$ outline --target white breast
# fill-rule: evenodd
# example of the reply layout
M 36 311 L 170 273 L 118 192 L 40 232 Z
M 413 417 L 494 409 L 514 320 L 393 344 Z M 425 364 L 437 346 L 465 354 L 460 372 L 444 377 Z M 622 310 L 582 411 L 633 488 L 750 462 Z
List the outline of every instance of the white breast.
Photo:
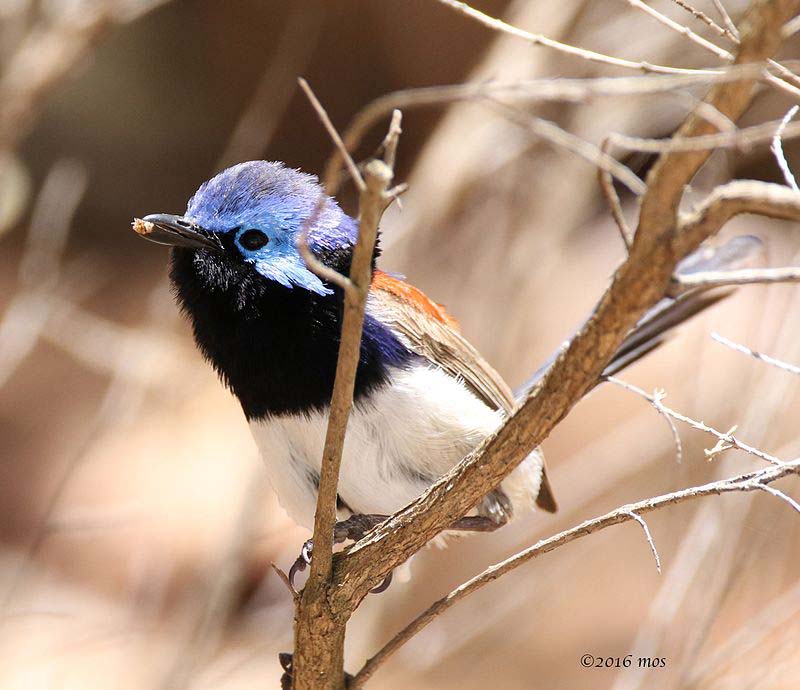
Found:
M 502 415 L 486 406 L 461 383 L 436 367 L 417 364 L 407 368 L 394 369 L 386 385 L 359 401 L 352 411 L 348 426 L 339 481 L 339 496 L 356 513 L 392 514 L 415 498 L 440 476 L 465 456 L 501 423 Z M 320 465 L 327 423 L 327 412 L 316 412 L 307 415 L 289 414 L 251 422 L 250 427 L 266 466 L 269 478 L 282 506 L 296 522 L 309 528 L 313 525 Z M 540 485 L 542 461 L 539 452 L 534 452 L 503 482 L 503 487 L 517 510 L 532 506 Z

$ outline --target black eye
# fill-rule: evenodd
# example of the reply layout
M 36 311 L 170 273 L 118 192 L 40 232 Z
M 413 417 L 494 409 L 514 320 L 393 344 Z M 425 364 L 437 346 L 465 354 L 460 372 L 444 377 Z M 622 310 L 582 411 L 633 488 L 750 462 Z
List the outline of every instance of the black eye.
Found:
M 260 230 L 254 229 L 249 229 L 240 235 L 239 242 L 245 249 L 253 251 L 261 248 L 267 244 L 269 240 L 268 236 Z

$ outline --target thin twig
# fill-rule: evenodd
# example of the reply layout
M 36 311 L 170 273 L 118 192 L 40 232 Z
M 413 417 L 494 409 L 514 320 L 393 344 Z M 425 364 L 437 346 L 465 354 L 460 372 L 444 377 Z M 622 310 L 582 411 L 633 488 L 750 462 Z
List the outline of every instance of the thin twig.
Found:
M 609 172 L 602 167 L 598 166 L 598 181 L 617 227 L 626 250 L 629 250 L 632 240 L 632 232 L 629 227 L 623 213 L 619 197 L 614 187 L 613 180 Z M 601 144 L 599 149 L 603 154 L 608 155 L 608 149 L 610 141 L 607 136 Z
M 692 14 L 695 18 L 704 23 L 713 30 L 720 36 L 728 38 L 738 44 L 738 36 L 734 34 L 728 29 L 722 27 L 702 11 L 691 5 L 683 0 L 671 0 L 677 5 Z
M 682 137 L 674 137 L 670 139 L 660 139 L 636 137 L 615 133 L 609 135 L 615 145 L 630 151 L 639 151 L 651 153 L 663 153 L 704 151 L 721 148 L 749 149 L 756 145 L 772 141 L 782 122 L 776 120 L 730 131 L 718 132 L 688 138 Z M 800 136 L 800 123 L 795 122 L 787 125 L 783 131 L 782 140 L 790 139 Z
M 634 61 L 610 56 L 590 50 L 580 48 L 551 39 L 543 35 L 532 33 L 511 25 L 499 19 L 490 16 L 458 0 L 438 0 L 441 4 L 445 5 L 493 30 L 508 34 L 525 40 L 532 44 L 547 47 L 569 55 L 593 62 L 619 67 L 638 70 L 648 73 L 673 74 L 714 74 L 716 70 L 678 68 L 649 63 L 644 61 Z
M 789 496 L 778 489 L 761 483 L 756 483 L 756 488 L 764 491 L 784 501 L 794 510 L 800 514 L 800 504 Z
M 330 578 L 333 530 L 336 517 L 336 501 L 339 469 L 347 424 L 352 404 L 355 375 L 360 355 L 361 336 L 367 295 L 371 281 L 372 261 L 379 219 L 385 204 L 385 193 L 391 182 L 393 171 L 382 161 L 372 161 L 365 170 L 368 182 L 364 182 L 361 188 L 358 237 L 353 253 L 349 282 L 352 287 L 346 291 L 340 344 L 324 449 L 314 531 L 315 552 L 308 581 L 325 581 Z M 395 125 L 395 136 L 399 135 L 399 116 Z M 335 141 L 338 149 L 342 141 L 336 133 Z
M 734 269 L 726 271 L 704 271 L 674 276 L 675 284 L 670 291 L 670 295 L 675 296 L 694 290 L 706 290 L 720 287 L 755 284 L 794 283 L 800 282 L 800 267 L 777 267 L 773 268 Z
M 670 429 L 675 447 L 676 451 L 676 462 L 682 465 L 683 457 L 683 448 L 680 434 L 672 418 L 664 412 L 661 403 L 666 396 L 666 392 L 662 389 L 656 391 L 653 397 L 660 404 L 654 404 L 653 407 L 666 421 Z
M 800 221 L 800 195 L 783 185 L 774 184 L 751 180 L 736 180 L 717 187 L 690 213 L 680 216 L 678 223 L 678 232 L 674 241 L 675 249 L 681 252 L 692 249 L 716 232 L 732 218 L 739 214 L 750 213 L 783 220 Z
M 402 112 L 398 109 L 394 109 L 392 115 L 388 131 L 381 145 L 383 152 L 383 159 L 386 165 L 393 170 L 395 165 L 397 148 L 402 130 L 401 126 L 402 118 Z
M 697 34 L 688 27 L 680 23 L 673 20 L 640 0 L 624 0 L 632 7 L 641 11 L 650 16 L 669 29 L 678 33 L 720 58 L 727 61 L 731 61 L 735 58 L 732 53 L 720 47 Z
M 782 36 L 785 40 L 792 36 L 800 30 L 800 15 L 799 15 L 790 21 L 785 24 L 782 30 Z
M 637 195 L 643 194 L 646 189 L 645 183 L 628 168 L 593 144 L 563 129 L 551 121 L 530 115 L 512 107 L 499 103 L 495 103 L 495 108 L 506 118 L 538 136 L 556 145 L 564 148 L 576 154 L 612 175 Z
M 294 587 L 285 571 L 278 566 L 274 562 L 270 561 L 270 566 L 281 581 L 285 586 L 292 597 L 293 601 L 297 602 L 299 598 L 299 592 Z
M 796 375 L 800 375 L 800 367 L 783 361 L 751 349 L 743 345 L 734 342 L 715 332 L 711 332 L 712 339 L 725 346 L 771 365 L 782 370 Z
M 730 119 L 726 117 L 716 108 L 711 104 L 700 100 L 689 91 L 676 91 L 676 95 L 684 98 L 691 103 L 691 107 L 695 109 L 695 112 L 715 127 L 719 132 L 731 132 L 736 131 L 737 127 Z
M 800 106 L 796 105 L 787 111 L 776 131 L 772 140 L 771 149 L 779 167 L 788 186 L 797 192 L 800 191 L 796 180 L 789 166 L 784 153 L 781 138 L 786 127 L 796 114 Z
M 654 558 L 656 566 L 657 572 L 661 574 L 661 561 L 648 526 L 645 520 L 634 511 L 627 511 L 627 514 L 635 520 L 641 527 L 644 532 L 645 536 Z
M 344 161 L 351 177 L 357 189 L 361 192 L 365 191 L 366 185 L 357 166 L 350 155 L 341 138 L 326 111 L 310 87 L 307 81 L 302 78 L 298 78 L 298 83 L 312 105 L 329 136 L 338 150 Z
M 711 0 L 720 15 L 729 32 L 735 37 L 737 41 L 741 38 L 738 30 L 724 6 L 721 0 Z
M 376 123 L 396 109 L 406 110 L 480 99 L 512 98 L 516 101 L 552 101 L 585 102 L 592 98 L 665 93 L 694 85 L 719 84 L 761 77 L 765 74 L 766 63 L 754 61 L 750 63 L 726 66 L 711 74 L 669 75 L 644 75 L 629 77 L 606 77 L 575 79 L 548 78 L 502 82 L 487 82 L 446 85 L 400 90 L 376 98 L 361 109 L 353 118 L 342 136 L 348 151 L 355 150 L 366 134 Z M 337 188 L 342 159 L 336 154 L 327 163 L 324 175 L 324 182 L 328 194 L 333 195 Z
M 314 211 L 311 215 L 304 228 L 298 233 L 297 242 L 298 250 L 306 265 L 311 271 L 323 280 L 340 287 L 346 294 L 350 294 L 353 290 L 353 285 L 350 278 L 327 266 L 316 257 L 310 248 L 308 241 L 308 231 L 319 211 Z M 325 200 L 321 196 L 321 203 Z
M 657 397 L 651 395 L 639 387 L 614 377 L 604 377 L 607 381 L 637 395 L 644 398 L 661 413 L 698 430 L 713 436 L 724 445 L 725 449 L 738 449 L 774 465 L 779 465 L 783 462 L 776 457 L 759 449 L 740 441 L 732 434 L 733 430 L 723 433 L 701 421 L 695 420 L 668 407 Z
M 652 64 L 644 61 L 637 62 L 609 56 L 562 43 L 538 34 L 525 31 L 485 14 L 458 0 L 437 0 L 440 2 L 492 29 L 524 39 L 535 45 L 542 45 L 589 61 L 648 72 L 665 74 L 712 73 L 716 70 L 689 70 Z M 639 0 L 626 0 L 630 5 L 647 13 L 669 28 L 685 36 L 718 57 L 730 61 L 735 57 L 729 52 L 695 33 L 691 29 L 672 20 Z M 772 59 L 769 64 L 781 74 L 780 78 L 770 74 L 765 75 L 765 80 L 770 84 L 796 97 L 800 97 L 800 90 L 796 87 L 800 83 L 800 79 L 789 70 Z
M 350 278 L 329 267 L 319 260 L 311 250 L 308 241 L 308 234 L 311 228 L 318 219 L 327 201 L 327 195 L 335 193 L 333 186 L 326 184 L 317 201 L 314 208 L 298 234 L 296 243 L 299 252 L 305 263 L 310 270 L 323 280 L 340 287 L 348 295 L 354 296 L 354 286 Z M 362 176 L 324 108 L 305 79 L 299 78 L 298 83 L 306 95 L 334 144 L 335 149 L 338 154 L 337 160 L 344 160 L 353 181 L 361 193 L 366 187 Z
M 644 12 L 666 27 L 678 33 L 723 60 L 731 61 L 735 58 L 732 53 L 699 35 L 686 26 L 673 20 L 640 0 L 624 0 L 631 6 Z M 777 77 L 770 74 L 765 75 L 765 81 L 795 97 L 800 96 L 800 91 L 797 87 L 800 83 L 800 78 L 783 65 L 770 58 L 769 63 L 781 76 Z M 729 35 L 737 45 L 740 41 L 732 34 Z
M 505 560 L 488 568 L 434 603 L 392 638 L 380 651 L 370 658 L 353 678 L 348 686 L 350 690 L 360 689 L 383 663 L 404 644 L 453 605 L 473 592 L 530 560 L 550 552 L 571 542 L 628 520 L 636 520 L 641 514 L 652 512 L 666 506 L 686 502 L 700 497 L 735 492 L 747 492 L 764 489 L 765 485 L 800 471 L 800 458 L 771 467 L 652 498 L 623 506 L 602 516 L 594 518 L 543 540 Z

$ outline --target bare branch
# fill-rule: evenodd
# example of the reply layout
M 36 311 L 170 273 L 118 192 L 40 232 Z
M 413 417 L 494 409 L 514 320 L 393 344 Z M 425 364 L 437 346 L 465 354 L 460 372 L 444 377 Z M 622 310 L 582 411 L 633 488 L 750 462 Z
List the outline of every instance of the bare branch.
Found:
M 747 355 L 753 358 L 764 362 L 784 371 L 800 376 L 800 367 L 783 361 L 756 351 L 734 342 L 715 332 L 711 332 L 711 337 L 716 341 L 736 351 Z
M 740 37 L 738 30 L 724 6 L 721 0 L 711 0 L 720 15 L 728 30 L 738 41 Z
M 634 393 L 641 396 L 650 403 L 655 410 L 663 417 L 669 426 L 676 449 L 676 461 L 681 465 L 683 458 L 683 448 L 680 435 L 674 423 L 671 414 L 672 410 L 663 405 L 663 401 L 666 396 L 666 392 L 662 389 L 655 391 L 653 396 L 648 395 L 641 389 L 614 377 L 606 377 L 606 380 Z
M 639 524 L 644 532 L 645 536 L 654 558 L 656 566 L 657 572 L 661 574 L 661 563 L 659 555 L 654 543 L 651 533 L 647 524 L 643 518 L 633 511 L 627 511 L 627 514 Z
M 734 34 L 729 28 L 724 28 L 720 26 L 706 14 L 683 0 L 671 0 L 677 5 L 692 14 L 695 18 L 704 23 L 719 35 L 727 38 L 737 43 L 739 42 L 738 35 Z
M 315 207 L 298 235 L 297 242 L 298 250 L 306 265 L 314 274 L 324 280 L 340 287 L 347 294 L 353 294 L 354 287 L 351 279 L 326 265 L 318 259 L 311 250 L 308 243 L 308 233 L 310 229 L 317 220 L 325 204 L 327 194 L 332 194 L 333 190 L 326 185 L 317 202 Z M 334 143 L 335 149 L 344 161 L 356 186 L 361 193 L 365 190 L 365 184 L 362 177 L 325 110 L 308 84 L 304 79 L 300 78 L 298 82 L 311 103 L 327 132 Z
M 350 279 L 353 289 L 346 292 L 341 340 L 324 450 L 314 531 L 315 553 L 308 582 L 328 579 L 330 575 L 333 528 L 336 518 L 336 498 L 339 468 L 347 423 L 352 403 L 355 374 L 358 365 L 365 304 L 371 280 L 372 260 L 378 223 L 384 202 L 383 196 L 391 180 L 392 172 L 386 165 L 379 161 L 366 167 L 367 180 L 361 199 L 359 219 L 359 233 L 353 255 Z
M 717 57 L 727 61 L 733 61 L 733 54 L 710 41 L 700 36 L 688 27 L 673 20 L 640 0 L 625 0 L 631 6 L 642 11 L 655 19 L 664 26 L 684 36 Z M 800 90 L 796 87 L 800 83 L 800 79 L 787 68 L 774 60 L 770 59 L 769 63 L 782 77 L 776 77 L 770 74 L 765 75 L 765 81 L 773 86 L 786 92 L 795 97 L 800 97 Z M 734 35 L 729 33 L 729 37 L 738 45 L 739 39 Z M 673 0 L 679 4 L 681 0 Z
M 299 599 L 299 592 L 294 587 L 285 571 L 283 570 L 273 562 L 270 562 L 270 566 L 281 581 L 285 586 L 295 602 L 296 604 Z
M 740 441 L 732 435 L 736 428 L 735 426 L 727 432 L 723 433 L 701 421 L 695 420 L 664 405 L 662 401 L 663 397 L 652 396 L 642 389 L 632 384 L 613 377 L 606 377 L 607 381 L 638 395 L 646 400 L 663 415 L 684 423 L 693 428 L 713 436 L 718 440 L 720 447 L 707 453 L 707 457 L 715 455 L 722 450 L 737 449 L 747 453 L 774 465 L 778 465 L 782 463 L 778 458 L 757 448 Z
M 617 178 L 635 194 L 639 195 L 643 194 L 646 188 L 642 180 L 628 168 L 596 146 L 559 127 L 550 121 L 530 115 L 511 107 L 496 102 L 495 107 L 505 117 L 536 135 L 556 145 L 564 148 L 576 154 Z
M 796 114 L 800 106 L 795 105 L 786 113 L 774 135 L 772 140 L 771 149 L 779 167 L 788 186 L 795 192 L 800 192 L 797 183 L 785 157 L 782 145 L 781 138 L 786 127 Z
M 800 267 L 779 267 L 771 268 L 740 269 L 725 271 L 707 271 L 675 276 L 675 284 L 670 291 L 670 295 L 675 296 L 694 290 L 706 290 L 720 287 L 755 284 L 794 283 L 800 282 Z
M 717 187 L 698 207 L 694 212 L 686 215 L 680 219 L 676 246 L 681 253 L 687 245 L 693 247 L 708 236 L 715 233 L 734 216 L 745 213 L 754 213 L 773 218 L 800 221 L 800 194 L 782 185 L 749 180 L 737 180 Z
M 642 61 L 638 62 L 610 56 L 577 47 L 554 40 L 540 34 L 532 33 L 511 25 L 501 20 L 485 14 L 458 0 L 438 0 L 441 4 L 445 5 L 493 30 L 508 34 L 525 40 L 534 45 L 544 46 L 575 57 L 597 63 L 637 70 L 644 72 L 666 74 L 713 74 L 716 70 L 702 70 L 670 67 Z
M 764 491 L 784 501 L 794 510 L 800 514 L 800 504 L 796 501 L 778 489 L 758 482 L 755 486 L 759 489 Z
M 365 177 L 359 200 L 359 230 L 352 258 L 349 282 L 352 287 L 345 291 L 344 311 L 337 364 L 321 467 L 313 534 L 314 552 L 308 580 L 300 596 L 295 619 L 295 653 L 293 661 L 293 687 L 300 690 L 319 687 L 321 682 L 329 687 L 340 687 L 345 680 L 342 674 L 344 649 L 345 619 L 330 608 L 329 591 L 332 574 L 333 536 L 336 514 L 338 480 L 347 425 L 353 401 L 354 382 L 359 361 L 365 307 L 372 276 L 372 261 L 380 218 L 387 204 L 388 191 L 393 178 L 393 170 L 386 160 L 393 160 L 400 131 L 401 116 L 399 110 L 393 117 L 385 148 L 385 160 L 372 159 L 364 169 Z M 345 150 L 337 133 L 336 139 L 340 154 Z
M 541 35 L 528 32 L 485 14 L 458 0 L 438 0 L 438 1 L 492 29 L 524 39 L 535 45 L 542 45 L 589 61 L 648 72 L 665 74 L 712 73 L 716 70 L 690 70 L 621 59 L 579 48 L 550 39 Z M 625 0 L 632 6 L 648 14 L 667 27 L 683 35 L 718 57 L 730 61 L 734 59 L 733 54 L 700 36 L 687 27 L 678 23 L 654 9 L 640 0 Z M 765 81 L 795 97 L 800 97 L 800 90 L 796 87 L 800 83 L 800 79 L 789 70 L 772 59 L 769 64 L 781 74 L 780 78 L 770 74 L 765 75 Z
M 786 39 L 792 36 L 800 30 L 800 15 L 799 15 L 790 21 L 785 24 L 782 30 L 782 37 Z
M 735 58 L 733 54 L 700 36 L 686 26 L 675 21 L 646 4 L 640 0 L 625 0 L 630 6 L 643 12 L 671 30 L 680 34 L 723 60 L 731 61 Z
M 685 91 L 677 91 L 676 95 L 683 97 L 691 103 L 691 107 L 695 109 L 697 114 L 702 117 L 716 128 L 720 132 L 735 132 L 737 129 L 736 125 L 728 118 L 720 113 L 713 105 L 703 101 L 698 100 L 691 92 Z
M 353 181 L 359 192 L 364 192 L 367 187 L 355 163 L 349 153 L 326 111 L 310 87 L 307 81 L 302 78 L 298 78 L 298 83 L 310 102 L 331 139 L 345 162 L 346 166 Z
M 308 222 L 298 235 L 297 244 L 298 249 L 307 267 L 316 275 L 322 279 L 335 285 L 343 289 L 346 294 L 352 292 L 353 288 L 351 280 L 334 269 L 329 267 L 323 263 L 314 255 L 309 246 L 308 241 L 308 228 L 314 221 Z M 315 218 L 313 212 L 311 218 Z
M 772 141 L 776 132 L 781 126 L 781 122 L 776 120 L 749 127 L 701 135 L 690 138 L 676 137 L 669 139 L 658 139 L 634 137 L 617 133 L 609 135 L 614 144 L 626 150 L 659 153 L 702 151 L 725 148 L 749 149 L 756 145 Z M 791 123 L 784 129 L 782 137 L 784 140 L 800 136 L 800 123 Z
M 755 61 L 748 64 L 731 65 L 709 74 L 669 75 L 654 75 L 630 77 L 609 77 L 574 79 L 547 78 L 506 82 L 486 82 L 448 85 L 400 90 L 377 98 L 368 104 L 355 115 L 342 137 L 348 151 L 354 151 L 368 130 L 395 109 L 406 110 L 484 98 L 493 99 L 507 98 L 522 102 L 551 101 L 583 102 L 595 97 L 665 93 L 695 85 L 727 82 L 763 77 L 767 63 Z M 327 162 L 324 179 L 328 194 L 334 194 L 337 188 L 342 159 L 337 153 Z
M 399 142 L 399 137 L 402 132 L 401 126 L 402 118 L 401 110 L 395 109 L 393 111 L 389 129 L 381 145 L 384 152 L 383 157 L 384 161 L 389 168 L 393 170 L 395 165 L 397 147 Z
M 613 180 L 610 173 L 602 167 L 598 166 L 598 181 L 618 229 L 625 248 L 629 251 L 632 240 L 632 232 L 629 227 L 623 213 L 619 197 L 613 184 Z M 601 144 L 600 149 L 601 153 L 606 154 L 610 143 L 609 137 L 606 137 Z
M 674 492 L 623 506 L 604 515 L 589 520 L 543 540 L 507 559 L 488 568 L 437 601 L 390 640 L 379 652 L 369 659 L 351 681 L 349 687 L 353 690 L 360 688 L 391 655 L 421 630 L 452 606 L 473 592 L 530 560 L 550 552 L 569 543 L 617 524 L 632 520 L 641 520 L 641 515 L 672 505 L 706 496 L 737 492 L 747 492 L 764 489 L 766 485 L 787 476 L 800 473 L 800 459 L 757 471 Z

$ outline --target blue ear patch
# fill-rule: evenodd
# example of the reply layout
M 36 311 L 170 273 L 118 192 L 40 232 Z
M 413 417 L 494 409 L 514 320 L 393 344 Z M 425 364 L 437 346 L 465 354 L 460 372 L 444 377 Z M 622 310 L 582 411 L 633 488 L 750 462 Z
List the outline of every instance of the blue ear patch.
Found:
M 316 213 L 308 238 L 310 248 L 315 254 L 335 253 L 354 244 L 357 234 L 357 223 L 344 213 L 334 200 L 325 196 L 321 210 L 316 208 L 323 191 L 315 178 L 275 163 L 252 161 L 228 168 L 201 186 L 189 203 L 186 215 L 203 227 L 222 235 L 234 232 L 233 248 L 264 277 L 288 288 L 298 287 L 323 296 L 334 293 L 320 278 L 308 269 L 296 245 L 300 233 L 311 215 Z M 256 242 L 241 241 L 242 235 L 255 229 L 268 237 L 268 242 L 261 246 Z
M 319 277 L 308 269 L 296 246 L 296 233 L 278 228 L 270 227 L 251 228 L 245 227 L 236 230 L 235 245 L 245 260 L 252 264 L 261 275 L 288 288 L 299 287 L 323 296 L 332 294 L 333 290 L 327 287 Z M 243 238 L 247 234 L 252 234 L 252 230 L 259 230 L 269 240 L 262 246 L 251 249 Z
M 299 287 L 323 296 L 332 294 L 333 290 L 325 286 L 321 279 L 307 268 L 302 258 L 298 255 L 299 262 L 289 256 L 283 256 L 257 259 L 253 262 L 257 271 L 266 278 L 274 281 L 288 288 Z

